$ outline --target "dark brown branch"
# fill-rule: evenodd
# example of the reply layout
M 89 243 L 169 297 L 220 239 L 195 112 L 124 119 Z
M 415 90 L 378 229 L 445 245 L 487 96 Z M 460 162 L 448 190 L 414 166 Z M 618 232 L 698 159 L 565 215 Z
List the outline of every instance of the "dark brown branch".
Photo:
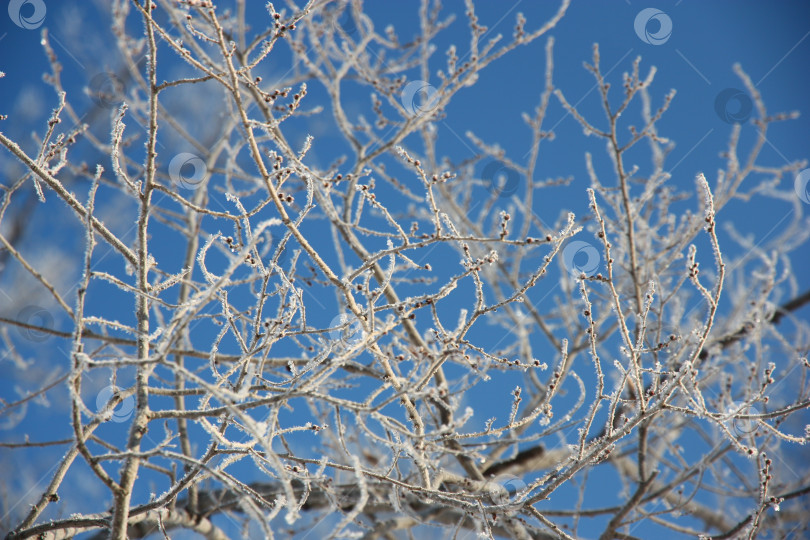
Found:
M 776 326 L 785 315 L 798 309 L 810 302 L 810 289 L 804 293 L 789 301 L 775 310 L 768 322 Z M 749 328 L 743 327 L 733 334 L 726 336 L 714 342 L 719 345 L 724 349 L 741 340 L 747 336 L 749 332 Z M 699 355 L 700 360 L 705 360 L 709 354 L 708 349 L 704 348 Z

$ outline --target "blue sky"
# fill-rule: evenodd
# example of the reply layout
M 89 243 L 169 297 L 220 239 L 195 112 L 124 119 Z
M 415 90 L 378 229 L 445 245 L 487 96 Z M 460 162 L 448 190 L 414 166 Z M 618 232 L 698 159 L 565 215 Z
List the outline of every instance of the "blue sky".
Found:
M 660 105 L 671 88 L 677 91 L 671 107 L 658 124 L 658 133 L 677 143 L 666 163 L 673 184 L 694 194 L 694 176 L 702 170 L 713 186 L 731 128 L 729 118 L 742 113 L 742 149 L 752 146 L 756 130 L 745 114 L 747 94 L 731 66 L 738 62 L 754 83 L 771 113 L 802 111 L 799 119 L 772 125 L 759 162 L 777 167 L 792 161 L 810 158 L 810 101 L 807 90 L 810 59 L 810 3 L 803 1 L 697 1 L 659 2 L 574 0 L 565 17 L 549 35 L 554 37 L 554 83 L 572 104 L 601 127 L 606 125 L 593 77 L 582 66 L 592 61 L 593 43 L 599 43 L 602 69 L 617 100 L 622 76 L 640 56 L 642 77 L 654 66 L 658 70 L 650 92 L 654 108 Z M 31 30 L 16 26 L 3 10 L 0 14 L 0 70 L 7 75 L 0 80 L 0 115 L 9 115 L 0 129 L 32 152 L 30 133 L 42 134 L 49 114 L 58 101 L 41 77 L 49 68 L 40 44 L 40 29 L 48 28 L 51 44 L 64 67 L 62 81 L 78 113 L 91 110 L 92 102 L 82 89 L 95 74 L 117 67 L 109 23 L 98 14 L 101 2 L 48 1 L 42 25 Z M 472 132 L 487 143 L 498 143 L 517 163 L 526 160 L 532 138 L 520 115 L 536 108 L 545 81 L 545 37 L 498 60 L 482 72 L 476 85 L 459 92 L 436 124 L 439 153 L 458 163 L 476 156 L 466 132 Z M 543 129 L 553 129 L 557 137 L 541 145 L 537 178 L 571 176 L 571 185 L 546 189 L 535 198 L 533 211 L 544 223 L 554 224 L 563 211 L 572 211 L 579 217 L 588 215 L 585 189 L 590 186 L 583 155 L 589 151 L 604 183 L 615 182 L 602 139 L 588 136 L 553 96 Z M 793 211 L 792 202 L 755 194 L 750 201 L 732 200 L 718 217 L 721 244 L 733 255 L 741 252 L 721 223 L 733 222 L 738 232 L 760 245 L 776 237 Z M 33 207 L 26 239 L 54 256 L 82 243 L 80 224 L 61 222 L 62 203 L 48 193 L 47 203 Z M 499 34 L 510 40 L 517 12 L 525 13 L 529 31 L 546 21 L 557 9 L 558 2 L 477 1 L 476 12 L 480 22 L 490 28 L 484 40 Z M 290 140 L 300 143 L 308 133 L 317 138 L 311 159 L 324 166 L 347 148 L 334 134 L 330 116 L 290 125 Z M 378 29 L 394 23 L 403 41 L 414 34 L 418 20 L 415 1 L 366 1 L 367 12 Z M 446 46 L 455 42 L 460 58 L 466 56 L 469 39 L 463 1 L 445 1 L 443 13 L 457 18 L 437 39 L 432 71 L 442 68 Z M 42 427 L 34 430 L 22 423 L 0 433 L 1 441 L 20 441 L 25 425 L 33 439 L 71 435 L 51 426 L 58 413 L 35 403 L 26 412 Z M 124 321 L 132 320 L 129 297 L 110 288 L 91 304 L 102 314 Z M 45 342 L 23 343 L 20 350 L 44 361 L 43 347 L 48 346 L 57 372 L 65 371 L 69 342 L 52 339 Z M 19 389 L 37 386 L 18 366 L 0 363 L 0 370 L 11 375 L 0 380 L 0 397 L 15 400 Z M 810 254 L 806 248 L 789 255 L 799 292 L 810 288 Z M 368 114 L 368 89 L 348 84 L 344 93 L 348 114 Z M 286 74 L 289 54 L 283 49 L 262 75 L 269 80 Z M 0 149 L 0 168 L 6 180 L 19 176 L 21 169 L 8 152 Z M 180 258 L 170 241 L 152 243 L 169 267 Z M 27 454 L 25 459 L 42 466 L 61 452 L 48 449 Z M 428 255 L 434 266 L 457 264 L 458 256 L 449 251 Z M 647 147 L 643 145 L 629 156 L 637 161 L 642 174 L 651 167 Z M 0 270 L 0 287 L 11 296 L 15 269 Z M 261 28 L 264 1 L 250 2 L 251 20 Z M 313 226 L 305 231 L 313 236 L 315 245 L 327 250 L 330 239 Z M 657 19 L 638 27 L 636 20 L 642 10 L 654 7 Z M 161 150 L 166 157 L 183 150 L 168 135 Z M 203 128 L 221 120 L 214 111 L 193 120 Z M 536 298 L 554 297 L 554 281 L 539 285 Z M 97 269 L 120 270 L 119 260 L 99 260 Z M 626 123 L 639 125 L 638 106 L 625 112 Z M 4 468 L 18 456 L 2 448 L 0 455 Z M 68 329 L 66 321 L 50 308 L 56 328 Z M 315 102 L 324 91 L 311 84 L 308 97 Z M 168 60 L 167 72 L 180 73 L 185 67 Z M 807 321 L 810 308 L 804 307 L 795 316 Z M 65 288 L 70 289 L 76 276 L 67 272 Z M 421 143 L 414 137 L 405 142 L 417 150 Z M 100 157 L 90 153 L 78 157 L 92 162 Z M 793 178 L 784 177 L 780 188 L 792 186 Z M 694 196 L 682 208 L 696 208 Z M 142 24 L 133 18 L 131 28 L 136 31 Z M 334 312 L 324 311 L 325 325 Z M 752 178 L 751 188 L 765 177 Z M 33 477 L 14 485 L 30 485 Z

